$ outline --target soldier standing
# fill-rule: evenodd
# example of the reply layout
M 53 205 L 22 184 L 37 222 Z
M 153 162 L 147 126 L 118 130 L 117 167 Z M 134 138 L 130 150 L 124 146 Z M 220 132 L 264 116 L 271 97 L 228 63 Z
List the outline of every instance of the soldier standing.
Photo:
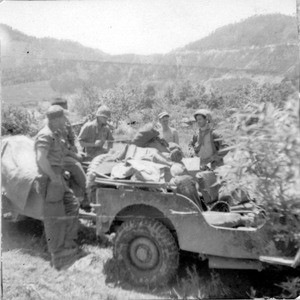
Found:
M 220 151 L 226 147 L 223 143 L 220 135 L 217 134 L 213 129 L 211 125 L 212 118 L 211 116 L 211 112 L 205 109 L 199 109 L 194 113 L 194 117 L 197 123 L 199 130 L 197 134 L 193 135 L 191 142 L 189 144 L 189 150 L 191 154 L 200 157 L 200 167 L 205 168 L 207 164 L 211 163 L 211 167 L 214 171 L 215 168 L 224 164 L 223 158 L 227 153 L 227 151 Z
M 47 123 L 38 133 L 35 140 L 35 148 L 37 164 L 43 176 L 41 186 L 45 187 L 44 220 L 44 225 L 48 248 L 51 255 L 51 262 L 54 267 L 58 269 L 62 268 L 66 263 L 78 258 L 79 253 L 77 244 L 75 242 L 78 230 L 78 203 L 75 198 L 72 191 L 67 186 L 63 177 L 64 167 L 64 147 L 61 140 L 62 138 L 61 133 L 65 128 L 66 119 L 63 108 L 57 105 L 53 105 L 46 111 Z
M 163 112 L 158 115 L 159 122 L 161 126 L 160 134 L 161 138 L 165 139 L 168 143 L 172 142 L 173 143 L 179 144 L 179 141 L 178 132 L 176 129 L 169 126 L 169 120 L 170 116 L 167 112 Z

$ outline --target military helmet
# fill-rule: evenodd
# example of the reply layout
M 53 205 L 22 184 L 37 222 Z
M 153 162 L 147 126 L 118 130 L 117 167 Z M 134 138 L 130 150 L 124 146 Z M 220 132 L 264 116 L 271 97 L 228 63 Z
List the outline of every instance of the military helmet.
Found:
M 99 116 L 105 117 L 109 119 L 111 118 L 111 113 L 110 109 L 106 106 L 102 105 L 104 106 L 100 106 L 97 111 L 96 114 L 97 118 L 98 116 L 101 117 Z
M 209 123 L 210 122 L 212 121 L 212 115 L 210 111 L 206 109 L 200 109 L 196 111 L 193 115 L 196 120 L 196 116 L 199 115 L 201 115 L 205 117 Z

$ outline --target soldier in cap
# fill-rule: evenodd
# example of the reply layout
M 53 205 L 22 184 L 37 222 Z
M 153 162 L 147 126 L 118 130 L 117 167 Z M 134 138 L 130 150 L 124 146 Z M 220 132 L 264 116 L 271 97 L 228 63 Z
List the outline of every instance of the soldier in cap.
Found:
M 69 120 L 67 120 L 66 125 L 66 129 L 64 133 L 63 132 L 65 142 L 67 147 L 71 150 L 76 153 L 77 151 L 75 144 L 75 141 L 76 137 Z M 68 110 L 68 104 L 66 99 L 65 98 L 57 97 L 51 101 L 51 105 L 58 105 L 62 107 L 63 109 Z
M 85 191 L 86 183 L 86 177 L 84 171 L 80 162 L 82 157 L 78 154 L 77 155 L 77 150 L 75 145 L 75 141 L 76 137 L 71 125 L 68 119 L 66 119 L 65 129 L 62 133 L 62 137 L 63 143 L 65 147 L 64 167 L 72 176 L 76 184 L 76 188 L 74 185 L 72 188 L 81 203 L 82 208 L 89 207 L 88 202 L 87 195 Z M 65 110 L 69 109 L 68 108 L 68 104 L 66 99 L 58 97 L 60 98 L 54 98 L 51 103 L 53 107 L 53 105 L 58 105 Z
M 96 119 L 88 122 L 83 125 L 79 134 L 78 138 L 80 145 L 84 148 L 88 158 L 93 158 L 101 154 L 107 153 L 112 148 L 113 144 L 113 137 L 110 128 L 107 123 L 111 116 L 111 112 L 108 107 L 104 106 L 100 106 L 96 113 Z M 107 147 L 105 148 L 104 146 L 107 141 Z
M 170 116 L 167 112 L 163 112 L 158 115 L 158 119 L 161 126 L 160 133 L 160 137 L 167 141 L 168 143 L 172 142 L 173 143 L 179 144 L 179 140 L 178 133 L 176 129 L 169 126 L 169 122 Z
M 225 146 L 222 141 L 221 136 L 216 133 L 211 126 L 212 116 L 210 111 L 205 109 L 199 109 L 193 114 L 199 129 L 198 133 L 193 135 L 191 142 L 189 144 L 189 150 L 191 155 L 200 157 L 200 167 L 203 169 L 210 163 L 212 169 L 214 170 L 215 168 L 224 164 L 223 157 L 228 153 L 225 151 L 221 151 Z
M 42 175 L 41 184 L 44 189 L 45 202 L 44 203 L 44 223 L 45 233 L 47 241 L 48 249 L 51 254 L 51 262 L 54 267 L 59 269 L 72 260 L 78 258 L 78 247 L 74 240 L 77 238 L 78 226 L 78 203 L 75 198 L 73 192 L 69 189 L 64 180 L 63 174 L 64 170 L 64 160 L 65 152 L 61 134 L 65 128 L 66 119 L 63 108 L 57 105 L 53 105 L 46 111 L 47 123 L 38 133 L 35 140 L 35 148 L 37 164 Z

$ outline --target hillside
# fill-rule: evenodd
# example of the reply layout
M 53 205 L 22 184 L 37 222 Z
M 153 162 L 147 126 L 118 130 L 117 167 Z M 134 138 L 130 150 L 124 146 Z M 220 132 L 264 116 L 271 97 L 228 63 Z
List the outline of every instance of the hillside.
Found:
M 237 83 L 241 86 L 242 82 L 277 83 L 287 79 L 297 86 L 298 76 L 299 51 L 297 41 L 297 23 L 295 17 L 277 14 L 272 15 L 254 16 L 238 23 L 228 25 L 220 28 L 208 36 L 164 55 L 150 55 L 146 56 L 131 54 L 113 56 L 98 50 L 85 47 L 78 43 L 47 38 L 40 39 L 28 36 L 5 25 L 1 25 L 0 29 L 5 29 L 10 38 L 12 51 L 9 56 L 2 59 L 3 68 L 2 77 L 2 84 L 11 86 L 17 84 L 38 81 L 48 81 L 54 92 L 71 93 L 85 82 L 103 89 L 110 88 L 120 84 L 141 85 L 153 84 L 158 90 L 169 85 L 184 81 L 229 88 Z
M 235 24 L 231 24 L 221 27 L 207 37 L 189 44 L 182 49 L 193 51 L 202 51 L 214 49 L 237 49 L 245 47 L 263 47 L 267 45 L 277 45 L 291 43 L 297 43 L 297 20 L 295 17 L 278 14 L 266 15 L 254 16 Z
M 60 40 L 52 38 L 38 38 L 31 36 L 29 36 L 4 24 L 0 24 L 0 33 L 4 34 L 7 39 L 6 46 L 7 44 L 7 49 L 4 48 L 5 54 L 2 58 L 2 69 L 11 68 L 16 68 L 26 66 L 32 66 L 39 65 L 52 59 L 67 60 L 65 59 L 91 60 L 104 61 L 109 55 L 97 49 L 82 46 L 80 43 L 67 40 Z

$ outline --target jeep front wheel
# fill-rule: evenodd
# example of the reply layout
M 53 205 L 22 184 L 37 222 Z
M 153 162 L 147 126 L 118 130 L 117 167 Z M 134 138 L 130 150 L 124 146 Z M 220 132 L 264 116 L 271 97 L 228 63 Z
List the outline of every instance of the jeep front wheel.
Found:
M 175 274 L 177 270 L 179 262 L 179 255 L 177 243 L 169 230 L 160 221 L 149 219 L 136 219 L 124 222 L 117 232 L 114 247 L 114 258 L 125 268 L 127 279 L 132 283 L 138 285 L 146 285 L 151 286 L 158 285 L 162 285 L 168 282 Z

